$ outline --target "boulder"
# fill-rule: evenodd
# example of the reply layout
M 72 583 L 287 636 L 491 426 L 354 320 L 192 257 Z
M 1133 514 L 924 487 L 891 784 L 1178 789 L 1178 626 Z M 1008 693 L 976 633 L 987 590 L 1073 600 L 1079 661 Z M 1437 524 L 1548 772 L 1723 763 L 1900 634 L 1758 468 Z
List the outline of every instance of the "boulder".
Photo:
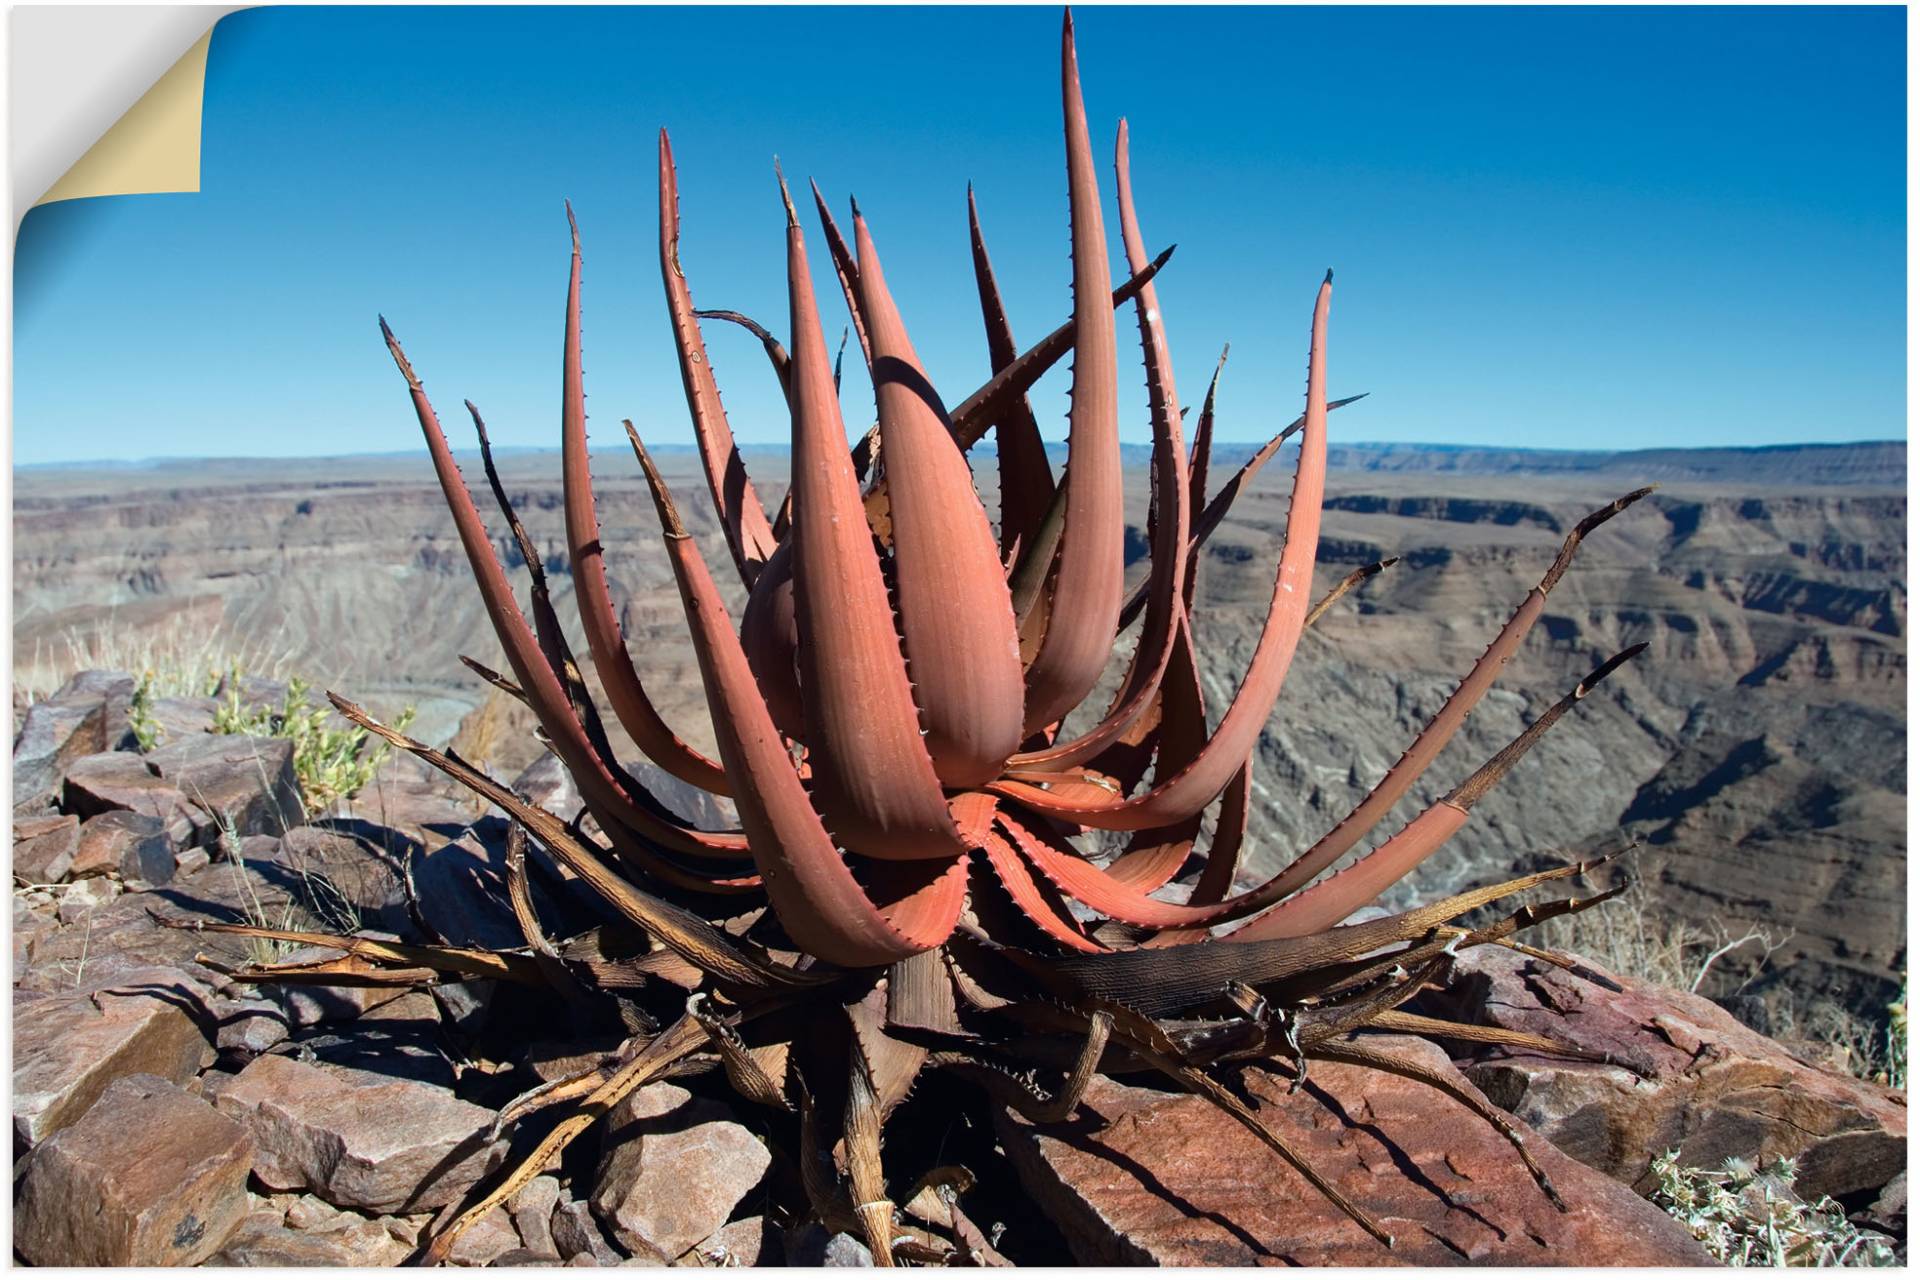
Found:
M 180 1085 L 193 1078 L 212 1051 L 195 1016 L 199 989 L 191 977 L 176 968 L 123 971 L 107 989 L 51 996 L 16 1005 L 13 1029 L 13 1118 L 16 1146 L 34 1146 L 80 1118 L 115 1079 L 136 1074 L 151 1074 Z
M 1037 1127 L 1009 1111 L 995 1112 L 999 1134 L 1026 1187 L 1083 1264 L 1172 1266 L 1523 1265 L 1705 1266 L 1711 1260 L 1682 1226 L 1624 1186 L 1578 1163 L 1523 1128 L 1522 1138 L 1572 1209 L 1562 1213 L 1548 1201 L 1501 1134 L 1462 1105 L 1426 1085 L 1364 1068 L 1315 1062 L 1307 1086 L 1290 1095 L 1287 1081 L 1254 1068 L 1243 1072 L 1244 1097 L 1257 1105 L 1257 1115 L 1301 1158 L 1395 1238 L 1389 1250 L 1336 1208 L 1249 1130 L 1201 1096 L 1165 1093 L 1096 1077 L 1073 1120 L 1062 1126 Z M 1437 1047 L 1408 1037 L 1369 1037 L 1368 1046 L 1418 1061 L 1471 1090 Z
M 608 1240 L 595 1217 L 591 1205 L 585 1201 L 567 1200 L 556 1205 L 549 1225 L 552 1238 L 560 1255 L 575 1263 L 584 1255 L 600 1266 L 616 1266 L 622 1261 L 622 1256 Z
M 124 891 L 119 882 L 99 877 L 92 877 L 65 886 L 59 897 L 57 912 L 60 923 L 65 926 L 88 926 L 95 912 L 116 900 Z M 86 945 L 86 936 L 83 932 L 82 940 L 83 950 Z
M 83 1117 L 36 1147 L 24 1160 L 16 1198 L 15 1249 L 30 1262 L 42 1266 L 193 1266 L 217 1252 L 247 1214 L 251 1144 L 243 1128 L 166 1079 L 136 1074 L 113 1082 Z
M 1617 993 L 1552 965 L 1501 948 L 1481 946 L 1460 957 L 1461 971 L 1440 1011 L 1450 1017 L 1552 1036 L 1627 1065 L 1613 1066 L 1499 1051 L 1475 1055 L 1462 1069 L 1496 1104 L 1512 1112 L 1573 1157 L 1619 1180 L 1647 1189 L 1651 1159 L 1676 1148 L 1683 1166 L 1712 1168 L 1733 1157 L 1765 1164 L 1784 1156 L 1798 1161 L 1797 1191 L 1806 1199 L 1877 1192 L 1906 1167 L 1906 1109 L 1903 1094 L 1805 1062 L 1704 998 L 1609 974 Z
M 214 1265 L 241 1267 L 386 1267 L 398 1265 L 411 1252 L 408 1245 L 396 1239 L 386 1228 L 384 1220 L 371 1220 L 344 1213 L 322 1226 L 296 1227 L 282 1221 L 280 1214 L 269 1209 L 250 1214 L 213 1261 Z
M 164 823 L 157 817 L 129 810 L 114 810 L 88 819 L 79 829 L 69 877 L 76 880 L 90 876 L 113 875 L 129 881 L 159 884 L 172 880 L 176 869 L 175 844 Z
M 179 846 L 186 847 L 209 842 L 217 832 L 207 814 L 149 765 L 147 758 L 132 752 L 110 751 L 76 758 L 65 770 L 61 807 L 84 818 L 118 810 L 127 810 L 158 819 Z
M 501 1160 L 506 1143 L 485 1141 L 493 1113 L 456 1097 L 451 1090 L 415 1080 L 393 1079 L 355 1070 L 312 1065 L 270 1053 L 256 1059 L 220 1091 L 215 1106 L 246 1125 L 256 1140 L 255 1175 L 269 1188 L 312 1190 L 331 1204 L 384 1213 L 440 1208 L 460 1197 Z
M 610 1113 L 591 1204 L 617 1243 L 637 1257 L 671 1261 L 719 1229 L 766 1172 L 772 1158 L 764 1145 L 719 1103 L 696 1098 L 675 1084 L 656 1083 L 632 1094 Z
M 156 746 L 173 743 L 185 738 L 213 733 L 218 703 L 212 697 L 167 697 L 155 699 L 148 706 L 147 715 L 156 732 Z
M 448 1260 L 453 1266 L 487 1267 L 502 1255 L 521 1247 L 522 1242 L 514 1226 L 512 1218 L 504 1206 L 498 1205 L 462 1231 L 449 1251 Z
M 798 1230 L 787 1235 L 785 1241 L 785 1263 L 792 1267 L 847 1267 L 870 1268 L 874 1265 L 871 1252 L 863 1241 L 846 1232 L 830 1233 L 818 1223 L 809 1223 Z
M 560 1256 L 551 1229 L 552 1218 L 561 1198 L 561 1188 L 558 1179 L 546 1173 L 533 1179 L 510 1198 L 506 1206 L 512 1217 L 515 1229 L 525 1246 L 536 1253 L 552 1258 Z
M 278 835 L 306 820 L 293 766 L 293 743 L 286 739 L 204 734 L 181 738 L 148 754 L 144 759 L 161 777 L 198 807 L 216 832 L 230 832 L 237 836 Z
M 58 793 L 66 770 L 76 759 L 106 750 L 104 700 L 57 696 L 29 708 L 15 741 L 13 753 L 13 802 L 16 807 L 36 804 Z
M 71 815 L 51 815 L 28 819 L 15 819 L 12 875 L 15 884 L 32 885 L 58 884 L 69 875 L 79 843 L 79 819 Z
M 754 1216 L 728 1223 L 695 1247 L 680 1260 L 681 1264 L 714 1267 L 750 1267 L 764 1265 L 783 1265 L 785 1257 L 780 1230 L 763 1216 Z

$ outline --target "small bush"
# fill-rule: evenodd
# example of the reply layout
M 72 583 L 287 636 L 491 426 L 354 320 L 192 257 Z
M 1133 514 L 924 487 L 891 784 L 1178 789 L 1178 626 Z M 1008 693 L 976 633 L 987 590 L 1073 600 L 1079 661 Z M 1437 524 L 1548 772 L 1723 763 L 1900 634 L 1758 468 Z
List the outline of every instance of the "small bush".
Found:
M 1718 1172 L 1681 1167 L 1676 1150 L 1657 1157 L 1651 1166 L 1657 1181 L 1651 1200 L 1688 1228 L 1715 1258 L 1730 1266 L 1892 1266 L 1898 1264 L 1891 1239 L 1848 1222 L 1843 1208 L 1827 1196 L 1812 1204 L 1800 1199 L 1793 1190 L 1795 1162 L 1782 1158 L 1761 1169 L 1746 1161 L 1731 1160 Z
M 365 729 L 339 722 L 328 724 L 334 715 L 328 706 L 313 702 L 310 685 L 298 677 L 290 677 L 281 707 L 243 706 L 234 680 L 225 701 L 215 710 L 215 733 L 288 738 L 294 743 L 294 766 L 304 805 L 310 815 L 324 812 L 340 801 L 352 797 L 373 780 L 389 752 L 387 742 L 371 739 Z M 414 719 L 415 709 L 409 705 L 393 722 L 403 730 Z

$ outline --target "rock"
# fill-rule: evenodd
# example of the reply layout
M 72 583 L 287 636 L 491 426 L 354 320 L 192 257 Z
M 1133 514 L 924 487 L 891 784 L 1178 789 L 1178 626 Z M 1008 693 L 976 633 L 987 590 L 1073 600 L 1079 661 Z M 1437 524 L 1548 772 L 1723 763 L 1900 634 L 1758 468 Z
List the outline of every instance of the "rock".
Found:
M 72 879 L 108 875 L 152 885 L 170 882 L 176 871 L 175 845 L 165 823 L 153 816 L 123 809 L 92 816 L 80 828 L 70 873 Z
M 507 1206 L 520 1239 L 529 1249 L 552 1258 L 560 1257 L 551 1229 L 552 1216 L 562 1197 L 559 1181 L 551 1175 L 543 1174 L 536 1177 L 507 1201 Z
M 1289 1097 L 1286 1080 L 1248 1069 L 1243 1082 L 1261 1117 L 1307 1163 L 1396 1238 L 1390 1251 L 1335 1208 L 1248 1130 L 1202 1097 L 1132 1087 L 1101 1077 L 1090 1086 L 1072 1128 L 1051 1134 L 1006 1111 L 995 1112 L 999 1134 L 1025 1185 L 1082 1264 L 1181 1266 L 1308 1265 L 1564 1265 L 1570 1258 L 1588 1266 L 1706 1265 L 1710 1259 L 1681 1225 L 1625 1187 L 1566 1157 L 1534 1133 L 1522 1137 L 1572 1208 L 1563 1214 L 1550 1204 L 1500 1134 L 1461 1105 L 1422 1084 L 1362 1068 L 1315 1062 L 1307 1087 Z M 1467 1086 L 1436 1047 L 1407 1037 L 1369 1037 L 1368 1046 L 1419 1061 Z
M 96 910 L 109 904 L 122 895 L 122 886 L 114 881 L 96 877 L 68 885 L 59 898 L 58 917 L 63 926 L 85 925 Z
M 185 847 L 207 842 L 216 831 L 208 815 L 148 765 L 147 758 L 131 752 L 113 751 L 79 757 L 68 766 L 64 778 L 61 807 L 84 818 L 116 810 L 128 810 L 159 819 L 178 845 Z
M 13 1027 L 13 1117 L 16 1146 L 33 1146 L 78 1120 L 115 1079 L 136 1074 L 151 1074 L 180 1085 L 193 1078 L 211 1049 L 193 1015 L 197 989 L 191 977 L 176 969 L 158 968 L 125 972 L 113 988 L 90 993 L 53 996 L 16 1005 Z
M 623 1257 L 607 1239 L 587 1202 L 573 1200 L 562 1202 L 555 1207 L 550 1223 L 551 1235 L 560 1254 L 569 1259 L 571 1265 L 584 1253 L 602 1266 L 617 1266 Z
M 478 1220 L 463 1230 L 454 1242 L 447 1259 L 456 1266 L 487 1266 L 504 1253 L 521 1248 L 522 1242 L 504 1205 L 496 1206 Z M 449 1221 L 454 1211 L 450 1208 L 445 1216 Z
M 64 772 L 76 759 L 106 750 L 104 701 L 56 697 L 33 705 L 28 710 L 13 748 L 13 802 L 16 807 L 37 803 L 59 792 Z
M 356 991 L 382 1001 L 353 1017 L 329 1017 L 326 1022 L 298 1031 L 295 1054 L 301 1061 L 397 1079 L 408 1079 L 451 1090 L 457 1078 L 441 1041 L 438 1008 L 430 994 L 422 991 L 397 992 L 390 988 L 324 988 L 319 990 Z M 287 993 L 292 999 L 295 992 L 312 989 L 289 988 Z
M 201 1100 L 156 1075 L 135 1075 L 115 1081 L 79 1121 L 59 1131 L 27 1155 L 16 1199 L 15 1249 L 38 1266 L 193 1266 L 215 1253 L 247 1214 L 251 1142 L 243 1129 Z
M 269 1210 L 251 1214 L 213 1260 L 214 1265 L 244 1267 L 383 1267 L 396 1265 L 408 1256 L 410 1247 L 394 1238 L 384 1227 L 384 1220 L 370 1220 L 343 1213 L 324 1229 L 312 1230 L 290 1226 L 282 1221 L 279 1214 Z
M 583 802 L 570 773 L 556 756 L 549 750 L 520 773 L 511 784 L 511 789 L 537 806 L 564 819 L 570 819 L 581 810 Z
M 342 914 L 350 913 L 363 926 L 399 934 L 410 929 L 398 858 L 377 844 L 326 824 L 290 828 L 280 839 L 275 860 L 301 879 L 316 897 L 324 897 L 339 904 Z
M 79 842 L 79 819 L 71 815 L 52 815 L 47 817 L 15 821 L 12 872 L 14 883 L 42 885 L 59 883 L 68 877 Z
M 169 697 L 153 699 L 146 714 L 156 730 L 157 745 L 171 744 L 184 738 L 213 733 L 218 705 L 217 701 L 210 697 Z
M 1646 1079 L 1622 1067 L 1497 1052 L 1468 1063 L 1462 1069 L 1494 1102 L 1518 1116 L 1576 1159 L 1644 1190 L 1652 1156 L 1676 1147 L 1683 1166 L 1713 1168 L 1734 1157 L 1765 1163 L 1784 1156 L 1798 1161 L 1797 1192 L 1807 1199 L 1877 1191 L 1906 1167 L 1906 1111 L 1903 1096 L 1885 1088 L 1807 1064 L 1704 998 L 1609 974 L 1624 990 L 1617 993 L 1506 949 L 1481 946 L 1459 957 L 1463 968 L 1443 1011 L 1448 1016 L 1556 1037 L 1635 1066 Z
M 410 994 L 399 988 L 368 986 L 327 986 L 302 984 L 288 987 L 284 994 L 288 1008 L 298 1026 L 355 1020 L 366 1013 Z M 282 963 L 314 962 L 340 959 L 343 953 L 335 948 L 320 946 L 298 947 L 281 958 Z M 418 1013 L 423 1011 L 416 1001 L 408 1007 Z M 428 1006 L 432 1005 L 431 997 L 424 997 L 424 993 L 410 993 L 423 995 Z M 391 935 L 368 935 L 382 936 L 389 941 L 397 940 Z
M 745 1267 L 765 1265 L 781 1265 L 785 1257 L 779 1230 L 760 1215 L 726 1224 L 683 1256 L 677 1264 L 717 1267 Z
M 177 740 L 146 755 L 145 762 L 203 812 L 212 828 L 239 836 L 278 835 L 304 821 L 305 815 L 293 768 L 293 743 L 286 739 L 204 734 Z
M 303 1063 L 271 1053 L 254 1060 L 218 1095 L 217 1108 L 248 1125 L 256 1141 L 255 1175 L 270 1188 L 311 1190 L 332 1204 L 384 1213 L 439 1208 L 460 1197 L 501 1159 L 506 1144 L 484 1141 L 493 1113 L 459 1099 L 449 1090 L 425 1083 Z
M 591 1203 L 618 1243 L 637 1255 L 673 1260 L 718 1230 L 764 1175 L 772 1159 L 766 1147 L 719 1104 L 692 1100 L 684 1089 L 656 1084 L 633 1095 L 609 1116 L 609 1129 Z
M 494 1258 L 488 1265 L 495 1268 L 534 1267 L 552 1267 L 560 1264 L 561 1260 L 552 1254 L 524 1247 L 520 1247 L 508 1251 Z M 592 1255 L 586 1255 L 590 1261 Z
M 785 1259 L 787 1266 L 810 1267 L 851 1267 L 868 1268 L 873 1266 L 872 1254 L 863 1241 L 845 1232 L 831 1234 L 817 1223 L 810 1223 L 786 1237 Z

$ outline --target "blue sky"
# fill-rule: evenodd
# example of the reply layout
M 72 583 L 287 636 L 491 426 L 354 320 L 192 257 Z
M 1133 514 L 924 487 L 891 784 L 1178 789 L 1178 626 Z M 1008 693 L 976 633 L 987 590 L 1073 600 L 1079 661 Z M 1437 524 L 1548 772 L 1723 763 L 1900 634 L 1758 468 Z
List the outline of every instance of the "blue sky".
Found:
M 567 235 L 561 200 L 572 199 L 584 230 L 586 367 L 595 439 L 610 447 L 628 415 L 657 443 L 690 441 L 657 271 L 653 138 L 669 126 L 680 165 L 684 261 L 698 306 L 738 308 L 785 332 L 783 242 L 771 158 L 837 201 L 857 193 L 922 358 L 951 403 L 987 373 L 966 242 L 964 187 L 972 179 L 1018 337 L 1032 342 L 1068 314 L 1067 229 L 1057 81 L 1058 9 L 252 9 L 220 23 L 209 57 L 201 193 L 79 200 L 32 211 L 16 251 L 15 461 L 385 451 L 420 447 L 403 386 L 380 345 L 374 316 L 386 313 L 451 426 L 463 396 L 478 401 L 500 443 L 555 446 Z M 1077 12 L 1081 61 L 1119 275 L 1110 166 L 1113 123 L 1129 116 L 1137 197 L 1148 241 L 1181 245 L 1160 286 L 1183 398 L 1196 403 L 1223 340 L 1234 343 L 1220 408 L 1223 439 L 1261 438 L 1298 411 L 1311 295 L 1326 267 L 1337 269 L 1329 355 L 1333 394 L 1373 393 L 1336 423 L 1345 438 L 1607 449 L 1905 437 L 1905 13 L 1898 9 L 1086 9 Z M 750 443 L 785 439 L 785 413 L 757 343 L 713 325 L 707 335 L 737 434 Z M 1123 436 L 1148 439 L 1132 351 L 1123 360 Z M 1045 432 L 1064 436 L 1065 377 L 1051 377 L 1035 399 Z M 871 418 L 870 389 L 848 376 L 850 427 Z M 822 313 L 836 335 L 845 311 L 826 279 Z M 808 222 L 818 279 L 825 246 Z

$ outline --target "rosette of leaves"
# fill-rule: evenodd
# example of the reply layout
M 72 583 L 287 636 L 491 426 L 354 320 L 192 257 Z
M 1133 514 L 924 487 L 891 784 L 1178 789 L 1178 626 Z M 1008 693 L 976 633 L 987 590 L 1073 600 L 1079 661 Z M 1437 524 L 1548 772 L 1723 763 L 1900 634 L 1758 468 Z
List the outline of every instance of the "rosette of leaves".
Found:
M 1065 1120 L 1094 1073 L 1146 1073 L 1209 1097 L 1381 1242 L 1389 1236 L 1309 1166 L 1218 1079 L 1237 1064 L 1268 1063 L 1301 1078 L 1320 1059 L 1423 1080 L 1496 1125 L 1553 1201 L 1559 1198 L 1506 1118 L 1445 1078 L 1368 1042 L 1373 1029 L 1578 1054 L 1553 1040 L 1427 1018 L 1401 1008 L 1423 988 L 1444 983 L 1458 948 L 1505 943 L 1528 924 L 1611 895 L 1485 909 L 1593 865 L 1564 866 L 1357 924 L 1342 925 L 1466 824 L 1474 805 L 1556 721 L 1637 648 L 1609 658 L 1469 777 L 1364 856 L 1327 877 L 1425 773 L 1529 633 L 1584 536 L 1646 492 L 1631 494 L 1587 517 L 1432 720 L 1355 810 L 1268 881 L 1233 891 L 1248 827 L 1251 759 L 1305 629 L 1380 565 L 1367 566 L 1313 599 L 1330 411 L 1326 373 L 1331 273 L 1312 303 L 1305 410 L 1209 497 L 1214 388 L 1210 386 L 1188 446 L 1155 277 L 1133 203 L 1124 120 L 1113 157 L 1120 233 L 1131 276 L 1115 289 L 1068 15 L 1060 62 L 1071 235 L 1072 316 L 1039 344 L 1021 350 L 1008 324 L 969 192 L 973 257 L 993 376 L 957 403 L 931 385 L 891 296 L 869 224 L 854 207 L 850 243 L 814 189 L 823 237 L 875 389 L 877 424 L 850 450 L 805 233 L 783 178 L 791 348 L 744 316 L 695 310 L 681 256 L 675 164 L 665 131 L 659 138 L 659 258 L 682 380 L 711 496 L 747 603 L 736 620 L 637 432 L 626 429 L 653 496 L 711 713 L 717 758 L 699 752 L 665 723 L 631 661 L 611 594 L 590 479 L 580 337 L 581 256 L 576 228 L 565 305 L 561 426 L 566 537 L 587 658 L 624 733 L 666 774 L 732 802 L 738 830 L 700 830 L 621 767 L 551 602 L 538 555 L 505 498 L 472 403 L 491 486 L 534 581 L 523 611 L 416 372 L 382 320 L 507 662 L 506 673 L 469 663 L 527 705 L 585 801 L 580 820 L 545 812 L 451 754 L 428 749 L 335 696 L 343 714 L 472 787 L 516 823 L 508 889 L 528 945 L 507 953 L 338 938 L 340 962 L 243 971 L 250 981 L 420 982 L 460 974 L 557 989 L 568 1002 L 666 983 L 677 1011 L 624 1040 L 594 1069 L 528 1093 L 500 1112 L 499 1128 L 526 1134 L 514 1161 L 429 1241 L 423 1259 L 445 1260 L 452 1241 L 633 1090 L 666 1074 L 717 1065 L 743 1097 L 797 1120 L 800 1170 L 816 1217 L 864 1236 L 878 1262 L 979 1259 L 986 1248 L 957 1213 L 943 1227 L 905 1222 L 890 1192 L 917 1171 L 882 1170 L 882 1126 L 924 1072 L 952 1072 L 1032 1118 Z M 1238 690 L 1212 725 L 1198 676 L 1193 593 L 1196 558 L 1238 493 L 1295 436 L 1298 465 L 1268 615 Z M 700 322 L 719 315 L 760 335 L 791 410 L 792 476 L 785 503 L 770 510 L 747 474 L 723 409 Z M 1150 575 L 1131 596 L 1125 588 L 1116 309 L 1132 306 L 1153 431 Z M 526 890 L 529 849 L 584 885 L 641 945 L 616 958 L 599 931 L 557 941 Z M 1025 393 L 1049 367 L 1072 356 L 1067 469 L 1053 475 Z M 1063 730 L 1136 620 L 1139 634 L 1116 696 L 1081 729 Z M 999 458 L 998 530 L 976 492 L 966 452 L 992 430 Z M 1119 853 L 1088 853 L 1083 836 L 1124 832 Z M 1198 876 L 1182 902 L 1161 893 L 1185 872 Z

